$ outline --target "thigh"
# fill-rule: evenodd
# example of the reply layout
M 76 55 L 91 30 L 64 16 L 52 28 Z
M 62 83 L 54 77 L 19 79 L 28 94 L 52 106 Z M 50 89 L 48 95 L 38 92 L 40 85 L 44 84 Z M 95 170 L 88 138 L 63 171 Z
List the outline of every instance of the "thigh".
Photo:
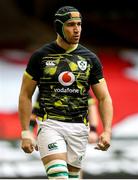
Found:
M 49 157 L 49 159 L 51 155 L 58 154 L 62 154 L 66 153 L 67 149 L 66 151 L 66 144 L 63 136 L 58 132 L 54 129 L 47 127 L 41 127 L 41 130 L 38 135 L 37 140 L 38 149 L 40 153 L 40 155 L 42 159 L 47 156 L 49 156 Z M 48 158 L 44 158 L 47 159 L 48 159 Z
M 67 153 L 67 163 L 72 167 L 78 168 L 78 169 L 81 168 L 82 161 L 84 158 L 85 154 L 88 141 L 88 131 L 87 127 L 84 126 L 86 125 L 81 125 L 83 124 L 77 126 L 81 126 L 77 128 L 79 129 L 78 130 L 77 132 L 75 128 L 75 133 L 72 132 L 68 138 Z M 75 170 L 77 171 L 77 169 Z

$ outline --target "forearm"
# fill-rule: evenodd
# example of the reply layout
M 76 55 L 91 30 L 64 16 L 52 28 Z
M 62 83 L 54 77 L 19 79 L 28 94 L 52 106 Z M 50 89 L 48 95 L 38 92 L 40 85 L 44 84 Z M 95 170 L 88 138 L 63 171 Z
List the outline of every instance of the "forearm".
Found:
M 32 104 L 31 99 L 30 99 L 26 97 L 20 96 L 19 99 L 19 116 L 21 124 L 22 130 L 29 130 L 30 118 L 32 110 Z
M 112 121 L 113 115 L 113 110 L 112 101 L 109 95 L 108 97 L 106 97 L 100 100 L 99 103 L 99 111 L 100 115 L 103 125 L 104 131 L 109 132 L 111 132 Z

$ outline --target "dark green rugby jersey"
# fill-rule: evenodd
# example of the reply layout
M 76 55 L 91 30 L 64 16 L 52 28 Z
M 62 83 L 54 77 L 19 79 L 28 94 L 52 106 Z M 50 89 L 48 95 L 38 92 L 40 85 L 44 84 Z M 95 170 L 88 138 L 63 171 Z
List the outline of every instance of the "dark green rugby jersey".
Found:
M 33 80 L 37 81 L 39 89 L 39 100 L 40 110 L 38 114 L 42 119 L 47 118 L 53 119 L 65 122 L 83 122 L 86 124 L 87 120 L 88 106 L 88 93 L 90 85 L 94 84 L 99 83 L 99 80 L 103 78 L 102 67 L 100 62 L 96 55 L 83 46 L 79 44 L 74 50 L 70 51 L 66 51 L 57 45 L 55 41 L 45 45 L 34 53 L 30 59 L 26 69 L 26 72 L 31 76 Z

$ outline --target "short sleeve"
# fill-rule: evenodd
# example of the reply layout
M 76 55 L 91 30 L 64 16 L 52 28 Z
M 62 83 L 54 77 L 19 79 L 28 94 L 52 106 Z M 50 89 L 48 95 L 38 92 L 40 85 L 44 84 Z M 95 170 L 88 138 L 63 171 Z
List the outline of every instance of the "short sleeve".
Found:
M 38 81 L 39 80 L 41 75 L 41 71 L 40 64 L 41 56 L 39 52 L 35 52 L 30 58 L 26 68 L 26 72 L 31 76 L 33 80 Z
M 92 62 L 93 65 L 92 66 L 90 74 L 90 80 L 89 78 L 90 84 L 94 84 L 99 83 L 99 80 L 103 78 L 103 67 L 98 57 L 95 55 L 95 57 L 93 57 Z

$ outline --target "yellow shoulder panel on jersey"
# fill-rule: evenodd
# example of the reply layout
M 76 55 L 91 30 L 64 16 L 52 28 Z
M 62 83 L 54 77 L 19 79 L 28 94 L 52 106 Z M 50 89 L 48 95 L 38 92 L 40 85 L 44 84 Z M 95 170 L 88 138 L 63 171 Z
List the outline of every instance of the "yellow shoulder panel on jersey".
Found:
M 24 70 L 24 75 L 26 75 L 29 79 L 33 79 L 33 78 L 30 74 L 25 71 Z
M 98 82 L 105 82 L 105 79 L 103 78 L 98 80 L 100 81 Z

